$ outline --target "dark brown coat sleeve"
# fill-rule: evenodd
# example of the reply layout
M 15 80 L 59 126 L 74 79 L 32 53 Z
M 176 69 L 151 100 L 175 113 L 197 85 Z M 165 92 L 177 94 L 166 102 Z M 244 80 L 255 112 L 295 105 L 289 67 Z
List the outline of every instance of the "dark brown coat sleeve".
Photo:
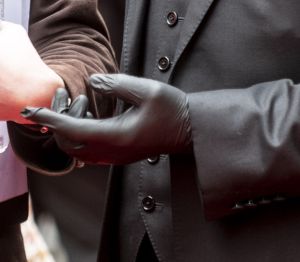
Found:
M 57 0 L 53 1 L 45 0 L 32 0 L 30 18 L 29 35 L 35 47 L 44 61 L 63 78 L 72 98 L 76 97 L 79 94 L 86 93 L 90 97 L 91 101 L 95 102 L 93 96 L 86 87 L 88 77 L 93 73 L 117 72 L 117 64 L 114 56 L 114 52 L 111 46 L 107 29 L 102 17 L 99 12 L 97 0 Z M 91 108 L 94 112 L 95 107 Z
M 90 75 L 94 73 L 117 72 L 117 64 L 115 59 L 114 52 L 111 46 L 107 29 L 102 17 L 99 12 L 97 0 L 31 0 L 31 7 L 29 29 L 29 36 L 38 52 L 47 65 L 62 77 L 71 96 L 73 98 L 80 94 L 87 94 L 91 102 L 91 111 L 98 116 L 106 114 L 108 108 L 111 108 L 111 101 L 103 100 L 100 96 L 96 97 L 87 86 L 87 80 Z M 74 167 L 74 161 L 58 149 L 53 142 L 50 146 L 45 146 L 45 142 L 50 138 L 46 136 L 42 136 L 35 131 L 9 121 L 8 126 L 12 145 L 17 155 L 31 168 L 39 172 L 56 175 L 65 173 Z M 96 101 L 101 104 L 101 113 L 96 108 Z

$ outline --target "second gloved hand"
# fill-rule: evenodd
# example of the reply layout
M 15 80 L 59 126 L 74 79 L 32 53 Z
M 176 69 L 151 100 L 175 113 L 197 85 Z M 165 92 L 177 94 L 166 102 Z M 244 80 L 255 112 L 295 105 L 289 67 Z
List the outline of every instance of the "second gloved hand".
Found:
M 69 101 L 70 97 L 66 89 L 62 88 L 58 88 L 56 91 L 51 104 L 51 110 L 57 113 L 67 115 L 71 117 L 78 118 L 92 118 L 90 112 L 88 112 L 88 98 L 84 95 L 80 95 L 76 97 L 69 107 Z M 54 132 L 54 136 L 52 138 L 48 143 L 51 143 L 54 138 L 56 142 L 62 150 L 77 147 L 79 143 L 76 141 L 69 140 L 67 136 L 60 135 L 56 132 Z
M 110 75 L 104 75 L 96 74 L 91 77 L 90 82 L 92 88 L 96 91 L 107 96 L 114 96 L 122 100 L 131 105 L 127 110 L 119 115 L 105 119 L 85 119 L 72 117 L 67 115 L 61 114 L 42 108 L 28 108 L 27 113 L 22 116 L 42 125 L 48 126 L 57 136 L 67 138 L 68 142 L 65 144 L 61 139 L 58 144 L 65 152 L 77 158 L 86 162 L 112 164 L 120 164 L 129 163 L 162 153 L 176 153 L 186 151 L 191 143 L 191 130 L 187 97 L 185 93 L 172 86 L 157 81 L 120 74 Z

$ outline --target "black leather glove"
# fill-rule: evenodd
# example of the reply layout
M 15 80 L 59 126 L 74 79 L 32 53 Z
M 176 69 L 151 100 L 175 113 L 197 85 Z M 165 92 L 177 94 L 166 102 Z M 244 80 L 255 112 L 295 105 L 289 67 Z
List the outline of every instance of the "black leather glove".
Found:
M 71 105 L 69 107 L 69 96 L 67 90 L 63 88 L 58 88 L 55 93 L 54 97 L 53 97 L 51 106 L 51 110 L 57 113 L 66 115 L 77 118 L 92 118 L 91 112 L 88 112 L 88 101 L 87 97 L 83 95 L 79 95 L 79 96 L 75 98 Z M 67 151 L 71 147 L 75 147 L 81 144 L 76 141 L 69 140 L 67 137 L 56 132 L 54 132 L 53 139 L 49 140 L 48 143 L 56 142 L 57 144 L 62 150 Z
M 105 75 L 95 74 L 90 79 L 91 87 L 96 91 L 106 95 L 114 96 L 132 105 L 131 107 L 121 114 L 110 118 L 100 120 L 92 119 L 80 119 L 66 115 L 57 113 L 44 108 L 27 108 L 23 114 L 24 117 L 42 125 L 47 126 L 57 135 L 68 138 L 68 141 L 66 145 L 61 139 L 57 144 L 67 153 L 77 158 L 86 162 L 113 164 L 122 164 L 132 162 L 163 153 L 173 153 L 182 152 L 188 149 L 191 144 L 191 130 L 187 97 L 185 93 L 169 85 L 149 79 L 139 78 L 121 74 L 111 75 Z M 86 110 L 79 110 L 81 114 Z

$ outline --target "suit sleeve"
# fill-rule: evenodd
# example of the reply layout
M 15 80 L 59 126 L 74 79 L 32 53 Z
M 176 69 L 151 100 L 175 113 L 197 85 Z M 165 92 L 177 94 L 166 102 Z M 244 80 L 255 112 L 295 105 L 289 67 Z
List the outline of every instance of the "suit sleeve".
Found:
M 215 219 L 247 209 L 300 195 L 300 113 L 300 86 L 288 80 L 277 81 L 259 84 L 246 89 L 221 90 L 195 93 L 188 94 L 194 150 L 197 168 L 197 176 L 204 205 L 204 210 L 207 220 Z
M 69 92 L 72 99 L 80 94 L 86 94 L 89 98 L 91 102 L 91 106 L 90 110 L 97 116 L 103 116 L 109 113 L 113 106 L 113 101 L 105 100 L 100 96 L 96 96 L 87 87 L 87 80 L 90 75 L 94 73 L 117 72 L 117 64 L 115 59 L 114 52 L 111 46 L 107 29 L 102 17 L 99 12 L 97 0 L 31 0 L 31 7 L 29 29 L 29 36 L 34 45 L 44 62 L 58 74 L 62 77 Z M 25 162 L 28 167 L 38 172 L 50 175 L 60 175 L 69 172 L 74 166 L 74 160 L 58 149 L 55 143 L 49 143 L 49 136 L 43 136 L 35 130 L 9 121 L 8 126 L 12 145 L 16 154 Z M 97 109 L 95 103 L 103 105 Z

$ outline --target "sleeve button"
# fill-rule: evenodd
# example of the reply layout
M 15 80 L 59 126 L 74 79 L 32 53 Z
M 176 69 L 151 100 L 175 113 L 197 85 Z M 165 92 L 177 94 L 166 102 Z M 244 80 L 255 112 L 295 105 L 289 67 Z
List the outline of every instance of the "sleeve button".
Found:
M 257 206 L 256 202 L 255 204 L 253 200 L 248 200 L 248 201 L 245 205 L 245 207 L 252 208 L 253 208 Z
M 269 199 L 265 197 L 260 198 L 257 202 L 259 205 L 267 205 L 272 203 L 273 202 Z
M 281 202 L 286 200 L 286 197 L 285 197 L 281 195 L 276 195 L 273 199 L 273 201 L 277 202 Z
M 240 210 L 244 209 L 244 206 L 240 203 L 236 203 L 232 208 L 232 210 Z

